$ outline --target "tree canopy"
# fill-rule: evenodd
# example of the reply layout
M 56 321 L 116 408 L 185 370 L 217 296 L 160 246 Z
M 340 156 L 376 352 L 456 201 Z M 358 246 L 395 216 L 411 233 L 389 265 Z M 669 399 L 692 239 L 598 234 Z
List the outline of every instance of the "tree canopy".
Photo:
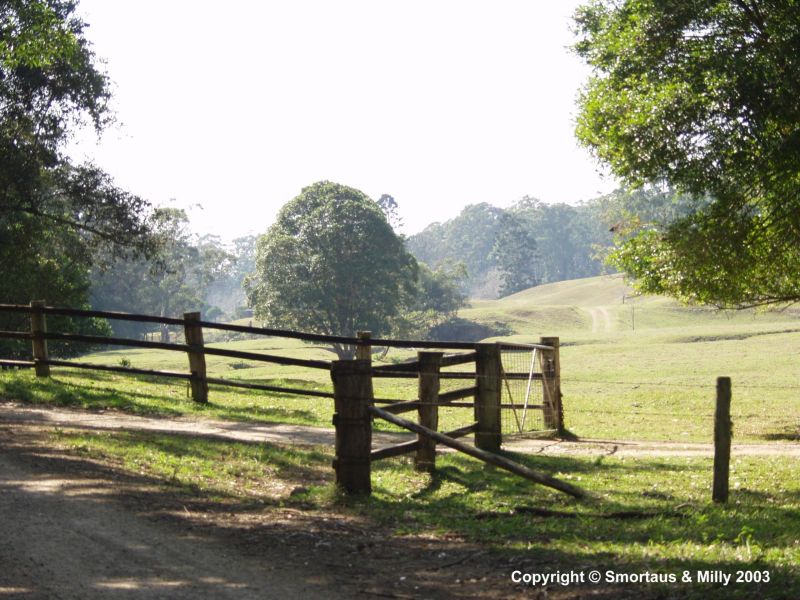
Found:
M 405 297 L 412 293 L 416 276 L 416 262 L 406 251 L 402 240 L 393 231 L 377 203 L 358 190 L 336 183 L 321 181 L 303 189 L 301 194 L 281 208 L 276 221 L 258 241 L 255 273 L 246 280 L 247 298 L 257 317 L 270 326 L 336 335 L 354 336 L 357 330 L 369 330 L 378 335 L 387 333 L 403 305 Z M 337 345 L 333 348 L 342 359 L 353 356 L 353 347 Z
M 84 34 L 85 24 L 74 14 L 75 2 L 60 0 L 11 0 L 0 3 L 0 264 L 6 277 L 21 284 L 10 290 L 3 289 L 4 301 L 27 301 L 34 297 L 46 297 L 49 301 L 75 304 L 86 298 L 87 273 L 94 251 L 102 245 L 117 255 L 151 251 L 153 240 L 148 236 L 150 207 L 147 202 L 116 187 L 110 177 L 94 165 L 73 165 L 63 150 L 74 128 L 90 122 L 98 132 L 111 120 L 108 102 L 110 96 L 108 78 L 96 65 L 97 61 Z
M 594 70 L 579 99 L 577 134 L 580 140 L 628 184 L 672 191 L 697 199 L 691 212 L 662 227 L 646 226 L 615 253 L 616 264 L 636 278 L 639 289 L 649 292 L 668 293 L 684 299 L 728 307 L 800 301 L 800 69 L 800 4 L 767 0 L 621 0 L 612 2 L 597 0 L 579 8 L 575 18 L 578 40 L 574 49 Z

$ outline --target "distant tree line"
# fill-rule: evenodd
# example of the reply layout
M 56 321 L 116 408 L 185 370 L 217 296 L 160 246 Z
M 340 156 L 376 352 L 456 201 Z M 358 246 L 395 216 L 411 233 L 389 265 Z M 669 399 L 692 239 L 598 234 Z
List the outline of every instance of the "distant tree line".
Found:
M 420 261 L 435 269 L 443 265 L 461 264 L 464 269 L 464 291 L 469 297 L 484 298 L 502 297 L 541 284 L 593 276 L 625 267 L 626 256 L 616 249 L 645 230 L 664 230 L 671 223 L 686 216 L 701 200 L 664 188 L 622 189 L 573 205 L 563 203 L 549 204 L 527 196 L 505 209 L 485 203 L 466 206 L 457 217 L 443 223 L 434 223 L 407 239 L 408 250 Z
M 547 204 L 526 196 L 509 208 L 503 209 L 484 203 L 467 206 L 455 219 L 442 223 L 434 223 L 408 239 L 408 248 L 418 259 L 434 268 L 445 263 L 462 262 L 466 271 L 465 290 L 469 296 L 488 298 L 507 295 L 544 283 L 597 275 L 603 270 L 603 264 L 597 250 L 609 245 L 612 238 L 607 225 L 600 217 L 602 209 L 598 201 L 573 206 L 565 204 Z

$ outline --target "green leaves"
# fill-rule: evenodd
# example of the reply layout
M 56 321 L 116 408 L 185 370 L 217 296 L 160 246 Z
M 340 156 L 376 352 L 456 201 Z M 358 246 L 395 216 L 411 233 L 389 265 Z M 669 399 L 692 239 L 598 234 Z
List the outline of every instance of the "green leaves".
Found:
M 245 284 L 249 302 L 259 319 L 272 326 L 339 335 L 354 335 L 357 330 L 370 330 L 376 335 L 388 332 L 393 318 L 397 315 L 416 278 L 416 262 L 405 250 L 403 242 L 392 230 L 379 206 L 360 191 L 324 180 L 305 188 L 301 194 L 282 208 L 276 222 L 258 242 L 255 273 L 247 279 Z M 346 357 L 352 350 L 339 348 L 340 354 Z
M 48 69 L 60 62 L 70 63 L 78 58 L 81 50 L 79 40 L 69 26 L 47 2 L 31 1 L 27 2 L 7 2 L 6 4 L 15 8 L 0 9 L 0 63 L 11 69 L 17 69 L 23 67 L 33 69 Z
M 786 225 L 800 210 L 800 152 L 795 152 L 800 122 L 800 62 L 800 7 L 796 3 L 741 0 L 622 0 L 616 3 L 595 1 L 579 9 L 575 18 L 579 38 L 574 50 L 594 69 L 580 96 L 576 132 L 578 139 L 625 181 L 634 186 L 667 183 L 678 191 L 711 201 L 698 203 L 692 216 L 674 222 L 655 243 L 649 233 L 616 253 L 617 264 L 648 280 L 643 289 L 659 289 L 685 299 L 732 306 L 800 300 L 796 290 L 800 275 L 795 254 L 800 238 L 800 228 Z

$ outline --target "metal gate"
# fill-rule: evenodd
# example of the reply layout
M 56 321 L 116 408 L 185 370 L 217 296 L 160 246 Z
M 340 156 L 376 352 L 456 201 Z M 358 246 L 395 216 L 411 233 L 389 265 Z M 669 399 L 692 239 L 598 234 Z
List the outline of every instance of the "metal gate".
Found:
M 501 426 L 503 435 L 515 435 L 545 433 L 551 433 L 554 429 L 546 427 L 544 415 L 544 382 L 542 364 L 542 352 L 539 345 L 500 342 L 502 375 L 501 388 Z

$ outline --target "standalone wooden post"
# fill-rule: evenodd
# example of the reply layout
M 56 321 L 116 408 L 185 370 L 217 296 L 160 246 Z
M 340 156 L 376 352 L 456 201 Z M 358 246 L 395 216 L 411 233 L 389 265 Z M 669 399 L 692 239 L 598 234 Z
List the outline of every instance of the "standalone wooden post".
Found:
M 356 359 L 361 360 L 367 360 L 371 361 L 372 354 L 371 337 L 371 331 L 357 331 L 357 337 L 359 341 L 356 350 Z
M 39 300 L 30 302 L 31 310 L 30 316 L 31 320 L 32 346 L 33 356 L 35 364 L 35 372 L 37 377 L 49 377 L 50 373 L 50 367 L 46 362 L 48 359 L 48 352 L 47 341 L 43 335 L 46 331 L 46 319 L 45 314 L 41 310 L 46 304 L 44 300 Z
M 369 408 L 373 401 L 371 373 L 371 362 L 364 360 L 339 360 L 331 363 L 331 376 L 333 381 L 335 410 L 333 421 L 336 430 L 335 447 L 336 457 L 333 464 L 336 474 L 336 483 L 349 495 L 371 494 L 371 466 L 370 459 L 372 426 Z
M 192 376 L 190 380 L 193 401 L 200 403 L 208 403 L 208 385 L 206 377 L 206 368 L 205 355 L 203 351 L 204 344 L 202 327 L 198 323 L 201 317 L 199 312 L 189 312 L 184 314 L 185 323 L 184 328 L 186 344 L 193 348 L 188 353 L 190 371 Z
M 501 417 L 500 413 L 501 393 L 501 377 L 502 373 L 500 348 L 497 343 L 482 343 L 476 345 L 476 375 L 475 416 L 478 425 L 478 429 L 475 435 L 475 447 L 491 452 L 496 452 L 500 450 L 502 440 L 501 435 Z
M 420 403 L 418 410 L 419 424 L 433 431 L 438 431 L 438 399 L 440 387 L 439 373 L 441 360 L 443 355 L 441 352 L 418 352 L 419 365 L 418 386 L 418 396 Z M 417 433 L 418 447 L 415 458 L 415 467 L 417 471 L 433 472 L 435 468 L 436 442 L 428 436 Z
M 715 420 L 714 427 L 714 440 L 715 450 L 713 467 L 714 471 L 712 497 L 713 501 L 724 503 L 728 501 L 729 485 L 729 470 L 732 428 L 730 414 L 731 392 L 731 379 L 727 377 L 721 377 L 717 379 Z
M 554 429 L 560 434 L 564 432 L 564 425 L 560 375 L 560 337 L 541 337 L 539 342 L 543 345 L 548 346 L 553 350 L 542 350 L 540 355 L 544 378 L 543 385 L 544 424 L 547 429 Z

